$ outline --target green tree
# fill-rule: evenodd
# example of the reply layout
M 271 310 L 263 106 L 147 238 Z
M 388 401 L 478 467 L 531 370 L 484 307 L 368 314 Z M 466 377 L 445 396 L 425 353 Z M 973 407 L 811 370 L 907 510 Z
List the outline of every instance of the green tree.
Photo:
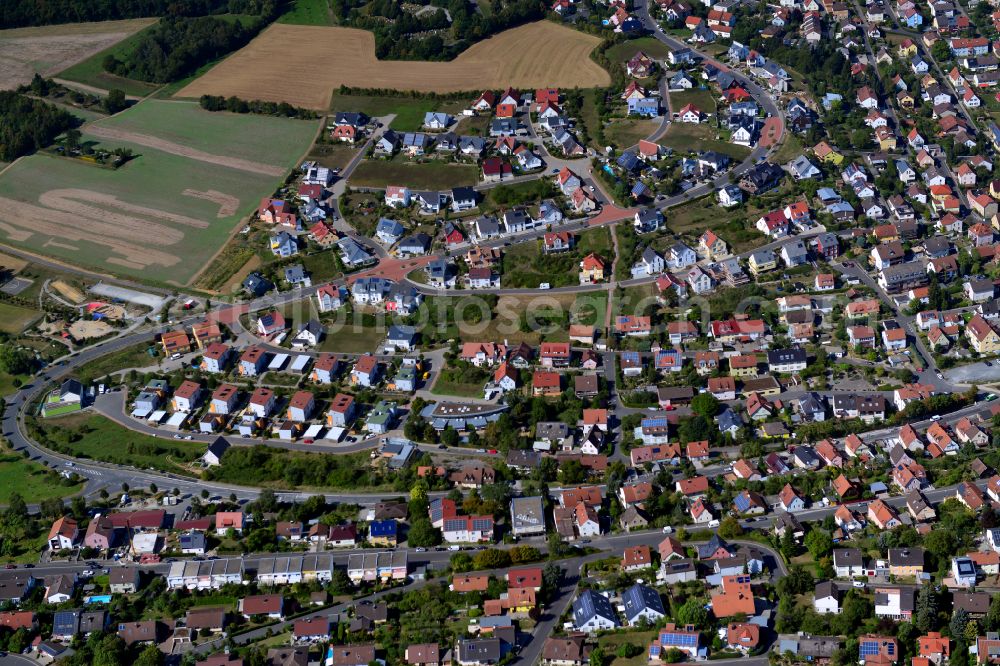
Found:
M 914 618 L 914 625 L 921 633 L 925 633 L 936 628 L 937 614 L 937 595 L 929 584 L 920 587 L 917 593 L 916 604 L 916 612 Z M 990 612 L 992 613 L 999 597 L 995 597 L 991 602 Z
M 407 542 L 410 547 L 432 547 L 441 544 L 441 534 L 440 530 L 434 527 L 425 515 L 412 521 L 407 536 Z
M 833 545 L 832 537 L 829 532 L 816 528 L 812 528 L 805 538 L 804 543 L 811 556 L 817 561 L 831 553 Z
M 732 516 L 726 516 L 721 522 L 718 529 L 718 535 L 723 538 L 728 539 L 733 539 L 743 535 L 744 530 L 740 524 L 738 519 Z
M 957 639 L 964 638 L 966 627 L 969 623 L 969 618 L 966 610 L 961 608 L 953 612 L 949 625 L 952 637 Z
M 691 400 L 691 408 L 693 412 L 707 418 L 712 418 L 718 414 L 720 403 L 718 399 L 710 393 L 700 393 Z
M 132 663 L 133 666 L 163 666 L 164 662 L 164 655 L 156 645 L 149 645 L 144 649 Z
M 676 618 L 679 624 L 684 625 L 691 625 L 697 627 L 702 627 L 706 626 L 709 619 L 708 612 L 704 607 L 704 603 L 694 598 L 690 598 L 677 609 Z

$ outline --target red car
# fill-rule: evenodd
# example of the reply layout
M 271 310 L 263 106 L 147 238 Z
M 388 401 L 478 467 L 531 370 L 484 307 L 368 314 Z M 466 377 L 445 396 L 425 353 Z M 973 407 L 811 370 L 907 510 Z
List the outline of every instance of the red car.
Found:
M 314 440 L 310 438 L 306 439 L 304 439 L 303 442 L 305 444 L 313 444 L 314 442 Z
M 495 449 L 489 449 L 488 452 L 491 455 L 495 455 L 499 452 Z

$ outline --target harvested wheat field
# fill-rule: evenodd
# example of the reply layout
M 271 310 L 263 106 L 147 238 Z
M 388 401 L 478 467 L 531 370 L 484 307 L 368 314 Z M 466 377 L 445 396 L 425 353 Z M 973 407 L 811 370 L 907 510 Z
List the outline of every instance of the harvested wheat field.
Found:
M 45 76 L 51 76 L 113 45 L 158 20 L 154 18 L 90 23 L 66 24 L 5 30 L 0 31 L 0 89 L 8 89 L 29 82 L 35 73 Z
M 333 90 L 341 85 L 441 93 L 507 87 L 532 88 L 545 86 L 566 87 L 588 87 L 609 85 L 610 79 L 606 71 L 588 57 L 600 39 L 548 21 L 540 21 L 503 32 L 468 49 L 452 62 L 379 61 L 375 57 L 374 37 L 370 32 L 347 28 L 274 24 L 241 50 L 228 58 L 178 92 L 179 97 L 197 97 L 206 94 L 284 102 L 315 109 L 326 109 Z

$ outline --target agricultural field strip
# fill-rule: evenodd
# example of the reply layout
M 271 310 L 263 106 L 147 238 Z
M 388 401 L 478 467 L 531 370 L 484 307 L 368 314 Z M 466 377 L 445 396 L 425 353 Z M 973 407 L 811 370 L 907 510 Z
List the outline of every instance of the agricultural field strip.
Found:
M 588 57 L 599 42 L 598 38 L 546 21 L 541 21 L 512 29 L 476 44 L 450 62 L 379 61 L 375 57 L 374 37 L 370 32 L 347 28 L 274 24 L 248 45 L 178 92 L 176 96 L 193 98 L 206 94 L 289 102 L 296 105 L 325 110 L 335 88 L 341 85 L 369 88 L 446 92 L 477 90 L 487 88 L 556 86 L 561 87 L 587 87 L 608 85 L 610 78 L 606 71 Z M 330 63 L 318 68 L 315 63 Z

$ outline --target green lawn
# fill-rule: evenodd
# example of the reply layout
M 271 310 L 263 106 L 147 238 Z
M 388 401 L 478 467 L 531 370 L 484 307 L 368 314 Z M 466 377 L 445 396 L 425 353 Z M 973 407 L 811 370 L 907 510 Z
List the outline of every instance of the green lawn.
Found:
M 449 367 L 442 370 L 439 374 L 430 392 L 436 395 L 481 398 L 483 394 L 483 387 L 490 378 L 489 373 L 478 368 L 471 367 L 463 371 L 458 368 Z
M 13 453 L 0 454 L 0 504 L 6 505 L 14 493 L 19 494 L 29 504 L 38 503 L 46 499 L 69 496 L 79 491 L 81 483 L 72 484 L 56 472 L 36 463 L 31 462 Z
M 106 90 L 117 88 L 123 90 L 127 95 L 145 96 L 157 90 L 161 85 L 116 76 L 104 70 L 102 63 L 109 54 L 122 59 L 132 52 L 144 33 L 154 26 L 149 27 L 130 36 L 118 43 L 72 66 L 58 74 L 57 78 L 63 79 Z
M 603 292 L 597 293 L 584 293 L 577 296 L 573 306 L 573 323 L 595 326 L 601 329 L 605 324 L 607 304 L 607 295 Z
M 634 631 L 610 634 L 601 637 L 597 644 L 604 649 L 605 653 L 614 657 L 608 666 L 645 666 L 647 662 L 647 649 L 650 643 L 656 638 L 658 633 L 655 629 L 651 631 Z M 619 646 L 626 643 L 635 645 L 643 648 L 639 654 L 628 659 L 614 656 Z
M 74 374 L 82 383 L 87 384 L 102 378 L 108 374 L 127 369 L 153 366 L 157 364 L 158 356 L 149 354 L 147 350 L 152 347 L 159 352 L 152 341 L 148 343 L 141 343 L 100 357 L 80 366 Z
M 328 329 L 325 337 L 319 346 L 319 351 L 331 351 L 347 353 L 361 353 L 374 351 L 378 343 L 384 339 L 387 332 L 374 327 L 360 326 L 355 327 L 352 323 L 337 327 L 333 330 Z
M 291 0 L 289 9 L 277 19 L 277 23 L 304 25 L 328 26 L 333 25 L 332 16 L 330 11 L 329 0 Z
M 656 290 L 655 285 L 648 284 L 625 288 L 621 298 L 616 296 L 612 304 L 614 315 L 648 315 L 653 311 L 658 310 L 659 306 L 656 301 Z
M 712 195 L 669 209 L 666 213 L 667 226 L 675 233 L 684 237 L 689 242 L 693 243 L 707 229 L 711 229 L 729 244 L 730 250 L 739 253 L 767 243 L 767 238 L 753 227 L 748 221 L 756 219 L 763 212 L 744 208 L 729 213 L 719 206 Z M 662 251 L 674 241 L 669 237 L 664 235 L 655 246 Z
M 704 89 L 694 89 L 669 93 L 671 107 L 673 112 L 677 112 L 682 108 L 688 104 L 692 104 L 704 113 L 708 113 L 712 114 L 716 113 L 717 107 L 714 95 L 710 90 Z
M 605 135 L 609 142 L 621 148 L 627 148 L 638 144 L 640 139 L 646 139 L 655 132 L 660 125 L 660 119 L 621 118 L 613 120 L 605 129 Z
M 138 156 L 117 170 L 99 168 L 79 160 L 36 154 L 18 161 L 0 176 L 0 221 L 17 231 L 6 234 L 7 242 L 47 256 L 54 256 L 74 264 L 92 266 L 161 284 L 186 285 L 228 240 L 233 228 L 259 205 L 260 199 L 271 194 L 306 153 L 318 129 L 318 121 L 299 121 L 261 116 L 206 112 L 193 103 L 147 100 L 99 124 L 99 128 L 155 137 L 172 143 L 154 148 L 122 140 L 102 140 L 84 130 L 84 138 L 111 148 L 129 148 Z M 139 137 L 135 140 L 147 144 L 152 140 Z
M 632 58 L 635 54 L 641 51 L 655 60 L 665 60 L 671 49 L 654 37 L 643 37 L 636 39 L 628 40 L 618 44 L 610 48 L 606 51 L 606 55 L 611 62 L 626 62 Z
M 606 227 L 577 235 L 573 251 L 550 255 L 545 255 L 542 250 L 542 241 L 523 243 L 505 249 L 502 261 L 502 286 L 507 287 L 538 287 L 539 283 L 547 282 L 552 287 L 570 286 L 579 283 L 579 263 L 582 258 L 592 252 L 604 258 L 609 268 L 612 259 L 610 234 Z
M 102 416 L 85 412 L 61 417 L 34 421 L 44 442 L 49 447 L 71 456 L 145 468 L 150 468 L 172 473 L 189 474 L 179 463 L 187 463 L 193 461 L 203 454 L 205 445 L 199 442 L 167 439 L 167 435 L 156 437 L 145 435 L 128 429 Z
M 308 155 L 307 159 L 314 161 L 323 166 L 333 169 L 343 169 L 357 153 L 358 147 L 341 143 L 334 144 L 326 143 L 318 143 L 313 146 Z
M 669 127 L 664 136 L 658 142 L 679 152 L 696 152 L 711 150 L 728 155 L 739 162 L 745 159 L 751 152 L 749 148 L 733 144 L 716 138 L 717 134 L 716 130 L 711 124 L 705 123 L 698 124 L 674 122 Z
M 479 170 L 477 166 L 448 163 L 436 161 L 419 164 L 406 162 L 398 157 L 392 161 L 378 160 L 367 160 L 360 163 L 351 176 L 350 183 L 354 186 L 381 188 L 391 185 L 403 185 L 416 189 L 445 190 L 460 186 L 472 186 L 478 182 Z
M 345 111 L 362 112 L 373 117 L 377 117 L 392 114 L 396 116 L 389 126 L 398 131 L 415 131 L 421 128 L 425 114 L 431 111 L 455 114 L 467 106 L 470 100 L 447 101 L 419 98 L 365 95 L 345 95 L 335 91 L 331 97 L 330 111 Z
M 7 303 L 0 302 L 0 331 L 8 334 L 15 335 L 19 334 L 42 315 L 36 310 Z
M 801 139 L 796 135 L 786 129 L 783 135 L 782 144 L 774 154 L 772 161 L 778 164 L 784 164 L 804 153 Z
M 341 276 L 337 263 L 334 260 L 334 255 L 333 251 L 324 251 L 299 257 L 301 258 L 301 263 L 309 275 L 313 283 L 317 284 L 321 282 L 329 281 Z

